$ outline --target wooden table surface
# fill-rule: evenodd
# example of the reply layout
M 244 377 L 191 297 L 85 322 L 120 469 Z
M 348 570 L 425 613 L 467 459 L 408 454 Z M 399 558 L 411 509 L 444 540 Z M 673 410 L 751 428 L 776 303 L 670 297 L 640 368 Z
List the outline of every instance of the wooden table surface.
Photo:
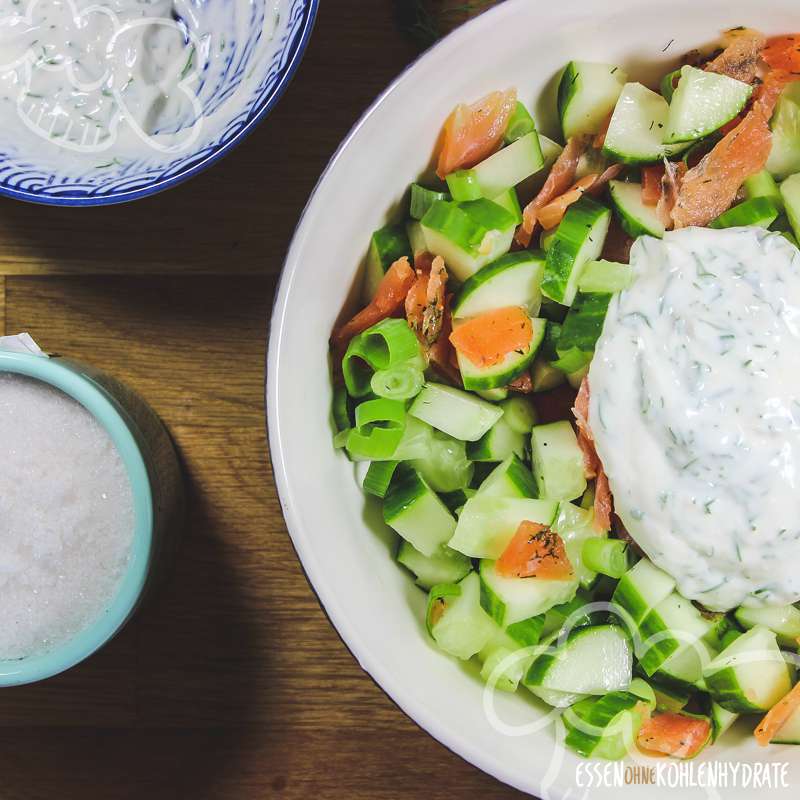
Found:
M 275 112 L 244 144 L 212 170 L 167 193 L 126 206 L 92 209 L 53 209 L 0 200 L 0 330 L 30 332 L 45 348 L 89 361 L 125 380 L 147 398 L 169 426 L 185 464 L 192 509 L 172 581 L 105 650 L 69 673 L 39 685 L 4 690 L 0 699 L 0 800 L 68 800 L 300 798 L 402 799 L 505 798 L 517 795 L 448 752 L 403 715 L 359 667 L 338 638 L 311 592 L 289 541 L 274 488 L 264 430 L 263 369 L 268 320 L 273 293 L 293 227 L 327 159 L 364 108 L 416 54 L 396 27 L 392 0 L 323 0 L 314 35 L 299 73 Z

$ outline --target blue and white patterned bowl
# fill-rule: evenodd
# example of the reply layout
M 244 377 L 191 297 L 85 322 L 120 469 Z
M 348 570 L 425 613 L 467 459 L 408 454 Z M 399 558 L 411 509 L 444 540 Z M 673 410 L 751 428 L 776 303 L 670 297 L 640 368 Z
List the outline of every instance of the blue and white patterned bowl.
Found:
M 197 92 L 204 115 L 215 115 L 213 129 L 197 137 L 191 147 L 178 155 L 154 151 L 131 159 L 117 160 L 112 149 L 103 168 L 55 169 L 47 162 L 15 153 L 13 144 L 0 142 L 0 195 L 42 204 L 69 206 L 106 205 L 138 199 L 176 185 L 200 172 L 222 157 L 247 136 L 278 102 L 299 65 L 310 37 L 320 0 L 255 0 L 249 4 L 252 24 L 246 37 L 227 43 L 228 51 L 222 70 L 215 75 L 199 73 L 200 83 Z M 268 41 L 262 38 L 264 14 L 276 13 L 277 24 L 274 34 Z M 192 0 L 199 9 L 206 3 L 225 2 L 230 0 Z

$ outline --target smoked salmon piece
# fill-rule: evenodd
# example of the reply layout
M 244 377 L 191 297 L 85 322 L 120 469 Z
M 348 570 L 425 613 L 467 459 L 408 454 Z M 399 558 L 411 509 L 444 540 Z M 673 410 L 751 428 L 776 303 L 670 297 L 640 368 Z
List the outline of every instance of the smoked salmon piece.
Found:
M 762 51 L 767 43 L 766 37 L 758 31 L 745 28 L 736 28 L 725 32 L 725 42 L 726 46 L 723 52 L 704 66 L 707 71 L 722 74 L 746 83 L 752 83 L 756 77 L 759 61 Z
M 793 689 L 772 707 L 755 730 L 754 735 L 759 745 L 764 746 L 768 745 L 785 723 L 800 706 L 800 682 Z
M 471 105 L 461 104 L 456 107 L 445 122 L 437 168 L 437 175 L 442 179 L 455 170 L 472 167 L 493 153 L 500 146 L 511 116 L 516 106 L 517 96 L 515 88 L 507 91 L 495 91 Z
M 762 53 L 762 58 L 773 70 L 783 70 L 790 73 L 800 73 L 800 33 L 769 38 Z
M 445 292 L 448 276 L 443 258 L 439 256 L 431 259 L 414 259 L 424 265 L 416 269 L 417 278 L 405 298 L 405 308 L 407 321 L 425 346 L 429 346 L 436 342 L 442 330 L 445 302 Z
M 385 274 L 371 303 L 359 312 L 355 316 L 333 333 L 332 344 L 334 351 L 339 357 L 343 356 L 351 339 L 384 319 L 391 316 L 402 307 L 409 292 L 416 279 L 416 274 L 410 265 L 407 257 L 403 257 L 392 264 Z
M 661 712 L 653 715 L 642 724 L 637 736 L 637 745 L 642 751 L 668 755 L 680 758 L 691 758 L 701 751 L 708 741 L 711 733 L 711 725 L 710 720 L 672 712 Z
M 570 578 L 573 574 L 573 569 L 565 550 L 564 542 L 558 534 L 546 526 L 528 521 L 522 521 L 514 536 L 496 563 L 496 570 L 499 575 L 507 577 L 561 580 Z
M 530 347 L 532 328 L 530 317 L 521 307 L 513 306 L 490 311 L 473 318 L 462 324 L 450 335 L 450 341 L 459 353 L 477 366 L 490 367 L 500 362 L 508 354 L 514 351 L 526 351 Z
M 665 172 L 665 168 L 663 164 L 647 166 L 642 168 L 642 200 L 645 205 L 652 206 L 657 206 L 658 202 L 662 195 L 662 179 Z
M 564 149 L 555 162 L 542 188 L 535 198 L 526 206 L 523 212 L 523 221 L 516 234 L 516 241 L 523 247 L 529 246 L 537 225 L 539 210 L 561 195 L 568 191 L 574 182 L 579 160 L 586 150 L 591 137 L 585 136 L 576 136 L 569 139 Z
M 609 167 L 601 174 L 589 174 L 575 182 L 570 189 L 539 210 L 537 220 L 545 230 L 550 230 L 560 224 L 569 206 L 576 202 L 585 194 L 598 195 L 607 183 L 618 175 L 622 168 L 622 164 L 614 164 Z

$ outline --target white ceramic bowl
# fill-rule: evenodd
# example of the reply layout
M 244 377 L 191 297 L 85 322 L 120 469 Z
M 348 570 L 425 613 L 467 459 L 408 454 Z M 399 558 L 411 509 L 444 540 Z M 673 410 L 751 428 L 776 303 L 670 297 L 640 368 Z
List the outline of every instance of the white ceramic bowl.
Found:
M 355 281 L 372 231 L 381 226 L 412 180 L 428 166 L 442 121 L 457 102 L 476 99 L 493 89 L 517 86 L 521 99 L 530 103 L 542 133 L 554 135 L 554 77 L 570 58 L 621 63 L 635 80 L 654 81 L 682 53 L 715 40 L 723 28 L 746 24 L 772 34 L 800 28 L 796 0 L 675 0 L 661 5 L 649 0 L 560 0 L 550 3 L 508 0 L 448 37 L 404 73 L 376 102 L 348 136 L 324 174 L 302 218 L 286 262 L 273 317 L 269 352 L 267 401 L 272 461 L 288 528 L 309 579 L 336 628 L 361 665 L 411 718 L 453 751 L 504 782 L 544 798 L 582 797 L 588 790 L 576 788 L 578 758 L 557 745 L 551 727 L 523 736 L 509 737 L 488 723 L 482 704 L 482 684 L 469 669 L 433 649 L 421 624 L 425 597 L 392 560 L 378 509 L 367 504 L 349 462 L 332 448 L 327 340 L 331 329 Z M 800 784 L 800 747 L 759 748 L 745 730 L 733 731 L 695 761 L 788 762 L 791 789 L 770 792 L 770 796 L 797 797 Z M 751 797 L 754 789 L 726 788 L 718 796 L 698 788 L 633 787 L 589 789 L 592 798 L 616 798 L 625 792 L 638 797 Z M 498 700 L 498 715 L 508 722 L 525 723 L 542 716 L 548 709 L 521 693 Z

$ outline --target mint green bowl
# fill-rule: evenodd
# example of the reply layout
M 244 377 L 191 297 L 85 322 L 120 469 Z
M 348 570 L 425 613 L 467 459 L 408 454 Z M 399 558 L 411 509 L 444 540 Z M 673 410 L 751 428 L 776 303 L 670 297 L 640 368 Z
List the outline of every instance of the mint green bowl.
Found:
M 47 653 L 17 660 L 0 660 L 0 687 L 25 684 L 51 677 L 68 669 L 82 661 L 98 650 L 118 632 L 135 611 L 147 584 L 154 553 L 154 509 L 151 477 L 134 420 L 117 397 L 98 381 L 98 375 L 88 368 L 70 361 L 0 351 L 0 372 L 14 373 L 31 377 L 58 388 L 88 409 L 109 433 L 122 458 L 131 484 L 134 504 L 135 526 L 131 555 L 127 569 L 116 595 L 101 617 L 89 627 Z

